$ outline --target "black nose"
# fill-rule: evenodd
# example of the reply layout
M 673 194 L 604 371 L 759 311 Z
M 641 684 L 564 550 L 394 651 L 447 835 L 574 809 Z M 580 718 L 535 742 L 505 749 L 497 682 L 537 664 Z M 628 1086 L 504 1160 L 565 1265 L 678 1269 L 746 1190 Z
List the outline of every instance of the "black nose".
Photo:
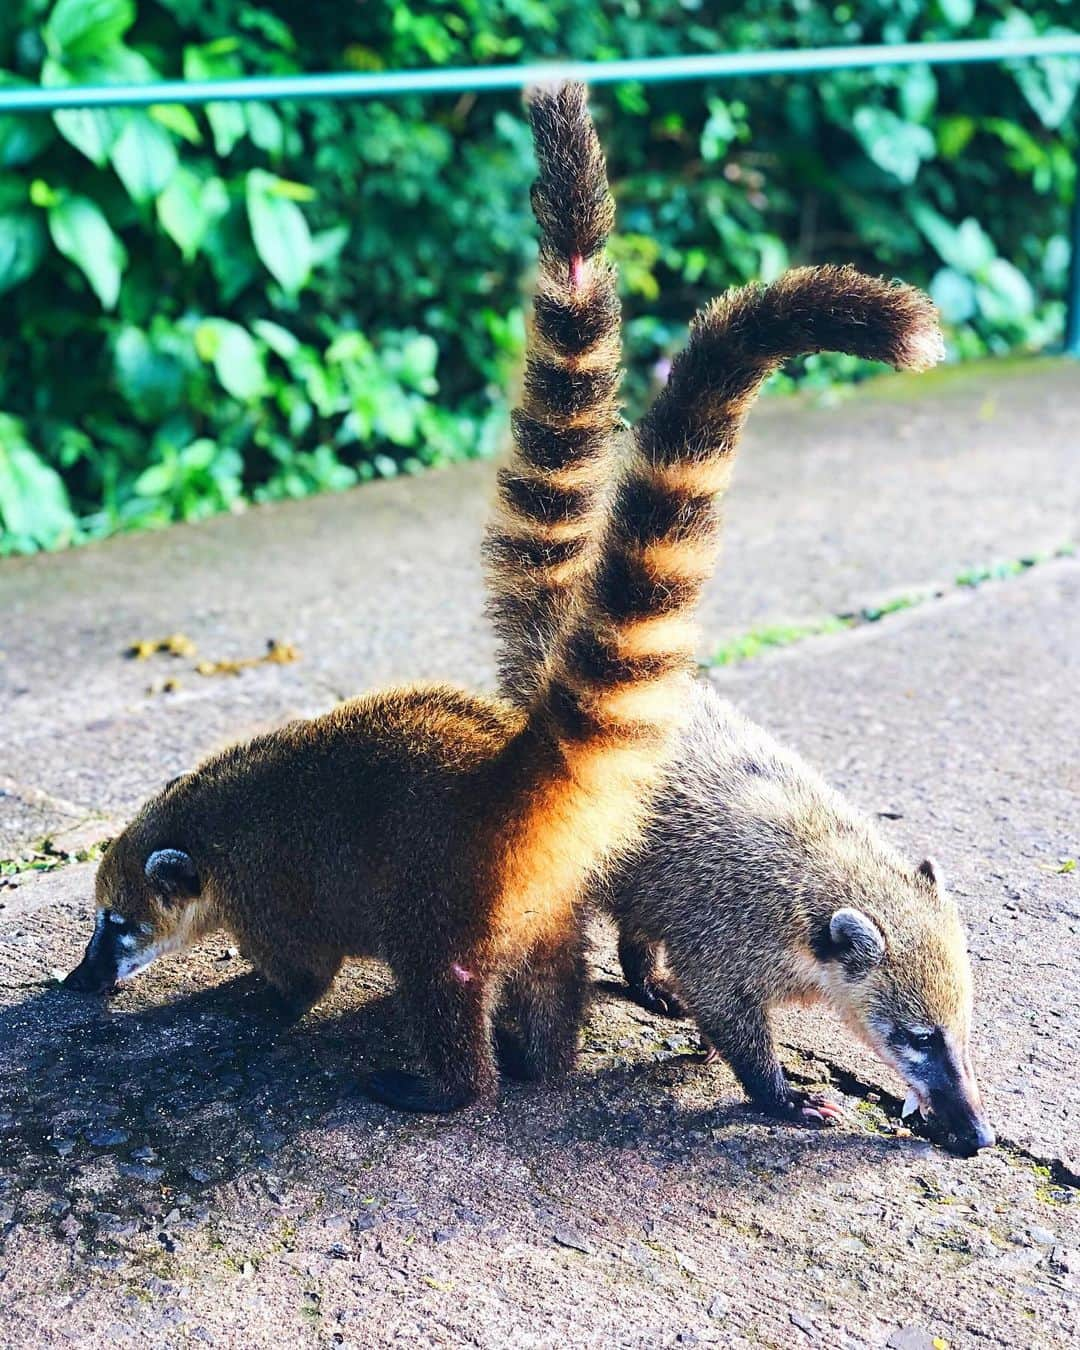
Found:
M 94 994 L 107 994 L 112 992 L 115 987 L 116 972 L 110 961 L 105 967 L 88 958 L 84 958 L 82 962 L 68 974 L 62 983 L 62 987 L 75 992 Z
M 933 1111 L 955 1143 L 957 1150 L 966 1156 L 971 1156 L 983 1149 L 993 1147 L 996 1143 L 996 1133 L 980 1109 L 967 1102 L 947 1102 L 932 1096 Z

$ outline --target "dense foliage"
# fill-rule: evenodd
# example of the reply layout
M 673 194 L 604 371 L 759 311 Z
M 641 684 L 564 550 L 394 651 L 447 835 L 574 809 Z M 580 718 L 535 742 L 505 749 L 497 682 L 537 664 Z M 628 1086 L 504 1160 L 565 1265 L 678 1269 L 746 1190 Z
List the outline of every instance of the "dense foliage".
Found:
M 533 168 L 518 96 L 464 96 L 373 102 L 177 107 L 0 118 L 0 551 L 25 550 L 319 490 L 492 451 L 504 434 L 505 403 L 522 348 L 522 289 L 534 252 L 526 192 Z M 932 287 L 959 356 L 1050 343 L 1060 335 L 1077 140 L 1078 61 L 925 68 L 601 90 L 595 101 L 621 212 L 615 250 L 623 272 L 633 367 L 627 398 L 637 404 L 698 303 L 732 282 L 773 275 L 793 261 L 852 260 Z M 341 5 L 337 0 L 9 0 L 0 10 L 0 81 L 57 84 L 303 71 L 481 64 L 564 56 L 600 58 L 1060 31 L 1076 17 L 1075 0 L 840 0 L 751 0 L 725 7 L 687 0 L 430 0 Z

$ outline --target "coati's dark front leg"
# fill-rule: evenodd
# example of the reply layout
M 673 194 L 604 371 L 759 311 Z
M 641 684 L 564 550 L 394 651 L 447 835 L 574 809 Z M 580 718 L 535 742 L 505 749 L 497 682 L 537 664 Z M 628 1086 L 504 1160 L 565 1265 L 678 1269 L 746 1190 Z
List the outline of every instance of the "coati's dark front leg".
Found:
M 632 1000 L 652 1012 L 675 1018 L 686 1017 L 686 1011 L 671 979 L 661 972 L 660 945 L 627 926 L 620 923 L 618 945 L 619 960 Z
M 841 1108 L 820 1094 L 809 1094 L 793 1088 L 787 1079 L 777 1053 L 765 1006 L 753 993 L 726 989 L 721 1006 L 711 1005 L 706 1016 L 699 1017 L 700 1026 L 715 1052 L 728 1063 L 743 1087 L 754 1109 L 777 1118 L 797 1124 L 822 1125 L 842 1119 L 844 1114 Z
M 398 1070 L 382 1070 L 368 1076 L 367 1087 L 372 1096 L 387 1105 L 411 1112 L 445 1113 L 461 1109 L 478 1100 L 495 1096 L 498 1081 L 491 1042 L 490 979 L 475 964 L 453 961 L 439 971 L 413 965 L 394 964 L 400 992 L 411 1019 L 417 1049 L 431 1071 L 427 1077 Z
M 337 974 L 343 961 L 343 953 L 330 950 L 306 953 L 304 964 L 295 963 L 276 953 L 253 954 L 252 961 L 274 989 L 276 1002 L 275 1013 L 285 1022 L 297 1021 L 325 995 Z
M 588 1005 L 589 981 L 583 932 L 579 930 L 565 942 L 545 945 L 531 953 L 527 965 L 518 970 L 507 984 L 496 1039 L 499 1067 L 507 1076 L 528 1081 L 559 1079 L 571 1070 L 576 1056 L 579 1032 Z M 513 1028 L 505 1024 L 507 1020 L 517 1025 Z

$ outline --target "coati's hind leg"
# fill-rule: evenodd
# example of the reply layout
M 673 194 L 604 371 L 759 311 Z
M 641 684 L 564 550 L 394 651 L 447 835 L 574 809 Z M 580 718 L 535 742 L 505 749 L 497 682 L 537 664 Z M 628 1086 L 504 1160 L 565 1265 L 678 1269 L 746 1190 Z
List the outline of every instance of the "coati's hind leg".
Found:
M 718 1004 L 713 989 L 710 1005 L 698 1018 L 701 1029 L 717 1054 L 728 1062 L 755 1109 L 777 1118 L 799 1124 L 822 1125 L 843 1119 L 844 1111 L 825 1096 L 798 1091 L 788 1082 L 777 1053 L 766 1009 L 758 997 L 749 991 L 727 988 Z
M 516 972 L 507 985 L 495 1038 L 499 1067 L 508 1076 L 529 1081 L 560 1078 L 571 1070 L 576 1056 L 579 1030 L 586 1012 L 589 990 L 584 934 L 579 930 L 571 940 L 534 950 L 526 965 Z M 508 1020 L 516 1026 L 505 1025 Z
M 368 1076 L 367 1087 L 372 1096 L 385 1104 L 407 1111 L 443 1113 L 460 1109 L 478 1100 L 496 1095 L 497 1077 L 491 1043 L 490 980 L 472 965 L 455 961 L 439 971 L 411 963 L 393 963 L 403 1003 L 410 1011 L 417 1049 L 429 1068 L 431 1075 L 423 1076 L 397 1070 L 381 1070 Z
M 686 1010 L 676 990 L 674 981 L 661 970 L 660 945 L 627 925 L 620 923 L 618 943 L 619 960 L 632 1000 L 649 1011 L 674 1018 L 686 1017 Z

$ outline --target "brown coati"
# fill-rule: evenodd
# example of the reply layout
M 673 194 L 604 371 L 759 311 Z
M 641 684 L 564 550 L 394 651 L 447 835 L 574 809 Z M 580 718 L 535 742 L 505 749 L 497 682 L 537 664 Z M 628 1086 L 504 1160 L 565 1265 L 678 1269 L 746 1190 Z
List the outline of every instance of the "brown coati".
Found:
M 284 997 L 301 1010 L 323 996 L 345 957 L 373 955 L 390 964 L 409 1010 L 428 1076 L 382 1071 L 369 1080 L 374 1096 L 405 1109 L 448 1111 L 495 1091 L 492 1013 L 506 996 L 523 1042 L 518 1048 L 526 1066 L 565 1067 L 572 1057 L 577 1017 L 572 996 L 561 1018 L 562 990 L 585 983 L 575 907 L 591 874 L 638 836 L 657 774 L 678 725 L 693 659 L 693 634 L 686 624 L 716 552 L 715 502 L 725 476 L 682 435 L 642 467 L 605 528 L 605 568 L 588 568 L 617 415 L 619 311 L 604 250 L 613 212 L 602 160 L 580 85 L 536 95 L 530 111 L 540 169 L 533 200 L 543 235 L 533 349 L 515 433 L 521 474 L 505 487 L 505 514 L 498 541 L 509 571 L 517 563 L 552 587 L 578 586 L 574 615 L 545 659 L 527 707 L 432 685 L 373 693 L 216 754 L 151 800 L 109 848 L 97 872 L 97 927 L 68 987 L 101 992 L 220 927 Z M 560 520 L 549 529 L 541 504 L 560 503 Z
M 768 1022 L 772 1005 L 823 998 L 908 1083 L 908 1109 L 934 1110 L 965 1149 L 993 1144 L 970 1061 L 971 978 L 964 936 L 956 908 L 929 860 L 912 868 L 806 764 L 740 715 L 704 683 L 693 684 L 689 719 L 640 848 L 599 882 L 593 897 L 619 922 L 619 957 L 633 996 L 647 1008 L 677 1016 L 687 1004 L 715 1051 L 728 1060 L 755 1106 L 780 1117 L 817 1123 L 841 1114 L 830 1101 L 794 1091 L 783 1073 Z M 933 307 L 911 289 L 866 280 L 846 268 L 791 273 L 774 286 L 736 292 L 697 320 L 689 346 L 675 362 L 668 386 L 636 432 L 636 462 L 655 465 L 678 435 L 694 446 L 694 462 L 724 466 L 750 401 L 767 373 L 791 352 L 831 345 L 919 369 L 941 358 L 941 343 Z M 500 644 L 500 669 L 505 695 L 527 706 L 544 659 L 572 611 L 572 595 L 529 581 L 527 573 L 512 594 L 493 584 L 490 610 Z M 619 497 L 617 512 L 633 500 L 634 469 Z M 665 952 L 673 980 L 662 973 L 660 953 Z

